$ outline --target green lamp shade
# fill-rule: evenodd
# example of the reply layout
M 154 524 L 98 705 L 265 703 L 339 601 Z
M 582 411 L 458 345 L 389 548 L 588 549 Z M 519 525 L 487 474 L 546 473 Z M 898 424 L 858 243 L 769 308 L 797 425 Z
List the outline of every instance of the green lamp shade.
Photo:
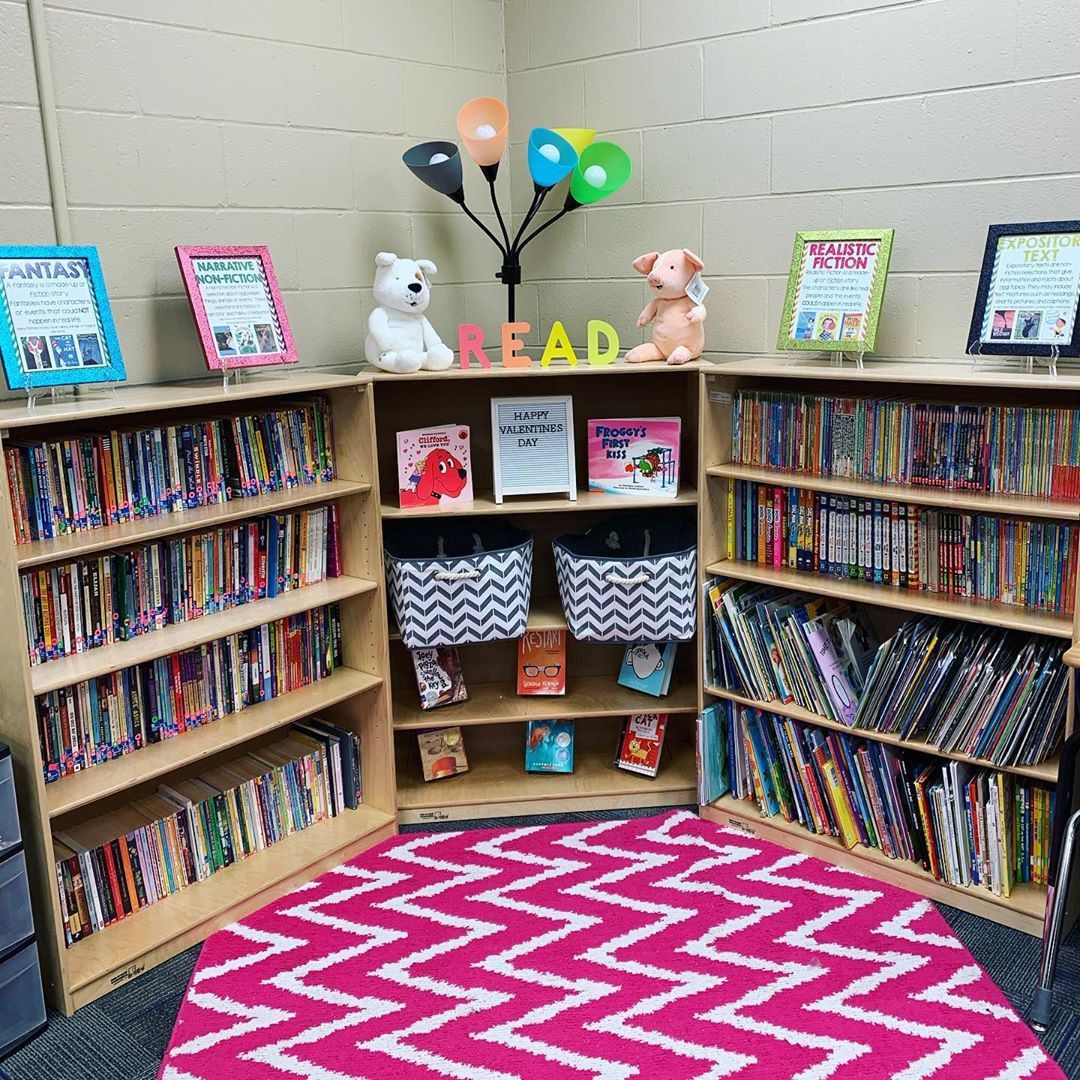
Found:
M 459 201 L 463 198 L 463 185 L 461 160 L 458 148 L 454 143 L 443 141 L 430 141 L 412 147 L 403 154 L 403 162 L 420 180 L 435 191 Z
M 608 142 L 594 142 L 585 148 L 579 158 L 577 166 L 571 176 L 567 204 L 590 205 L 612 194 L 624 185 L 631 175 L 631 161 L 625 151 L 616 144 Z
M 568 141 L 579 155 L 584 151 L 586 147 L 594 141 L 596 134 L 595 130 L 591 129 L 562 127 L 553 129 L 556 133 Z
M 534 128 L 530 133 L 527 151 L 528 165 L 531 177 L 538 188 L 548 189 L 558 184 L 573 170 L 578 161 L 578 154 L 572 144 L 552 129 L 542 128 Z
M 507 137 L 509 116 L 507 106 L 499 99 L 488 97 L 472 99 L 462 106 L 457 115 L 457 126 L 463 142 L 473 160 L 480 166 L 496 166 L 501 158 Z

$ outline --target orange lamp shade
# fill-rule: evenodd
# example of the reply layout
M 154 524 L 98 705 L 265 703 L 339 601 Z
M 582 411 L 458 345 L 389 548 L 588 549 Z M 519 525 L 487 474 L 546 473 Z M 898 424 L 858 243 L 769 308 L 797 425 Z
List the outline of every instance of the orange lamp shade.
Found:
M 474 161 L 481 166 L 494 166 L 501 160 L 507 137 L 509 116 L 507 106 L 499 99 L 488 97 L 480 97 L 467 102 L 458 112 L 457 125 L 462 141 Z

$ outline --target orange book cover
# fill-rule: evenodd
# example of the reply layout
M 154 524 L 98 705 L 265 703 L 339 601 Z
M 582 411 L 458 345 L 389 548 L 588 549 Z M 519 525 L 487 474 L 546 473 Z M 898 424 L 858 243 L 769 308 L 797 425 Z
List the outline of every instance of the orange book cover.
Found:
M 566 647 L 565 630 L 558 629 L 527 631 L 519 640 L 518 655 L 517 694 L 522 695 L 549 696 L 560 696 L 565 694 L 566 682 Z

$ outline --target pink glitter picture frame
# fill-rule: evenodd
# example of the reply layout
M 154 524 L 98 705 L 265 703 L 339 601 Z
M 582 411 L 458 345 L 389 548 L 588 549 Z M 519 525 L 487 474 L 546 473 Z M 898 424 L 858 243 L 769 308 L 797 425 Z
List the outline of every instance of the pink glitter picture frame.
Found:
M 208 368 L 214 371 L 297 363 L 299 359 L 268 247 L 264 246 L 176 246 L 175 251 Z

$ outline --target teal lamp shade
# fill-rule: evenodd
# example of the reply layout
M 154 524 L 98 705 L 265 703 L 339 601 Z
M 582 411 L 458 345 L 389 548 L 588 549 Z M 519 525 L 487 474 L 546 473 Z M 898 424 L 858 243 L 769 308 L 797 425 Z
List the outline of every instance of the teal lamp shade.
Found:
M 534 128 L 530 133 L 527 150 L 528 167 L 533 181 L 538 190 L 550 189 L 563 180 L 574 168 L 578 161 L 578 154 L 573 145 L 564 137 L 551 129 L 543 128 Z
M 461 158 L 456 144 L 444 141 L 430 141 L 412 147 L 403 154 L 402 160 L 414 175 L 430 188 L 460 203 L 464 202 Z
M 583 149 L 570 180 L 570 189 L 567 195 L 566 208 L 594 203 L 612 194 L 624 185 L 631 175 L 631 161 L 625 151 L 616 144 L 608 142 L 594 142 Z

